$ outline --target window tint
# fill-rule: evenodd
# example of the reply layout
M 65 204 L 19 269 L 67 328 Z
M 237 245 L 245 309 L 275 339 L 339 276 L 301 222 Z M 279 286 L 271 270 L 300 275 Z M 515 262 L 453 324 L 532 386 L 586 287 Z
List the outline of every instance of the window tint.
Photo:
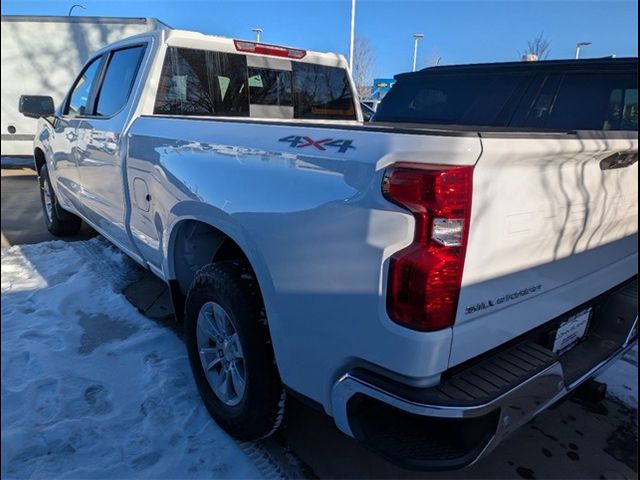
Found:
M 405 122 L 418 123 L 499 126 L 503 124 L 501 115 L 509 99 L 523 90 L 531 79 L 531 75 L 524 73 L 520 74 L 508 73 L 434 73 L 422 72 L 399 79 L 377 108 L 374 121 Z
M 620 114 L 619 121 L 620 119 L 619 129 L 624 130 L 638 130 L 638 92 L 637 88 L 627 88 L 623 90 L 623 101 L 620 110 Z M 613 121 L 618 117 L 612 117 Z
M 249 103 L 257 105 L 293 106 L 294 118 L 355 120 L 356 113 L 349 81 L 345 69 L 293 62 L 291 72 L 264 68 L 248 68 L 245 55 L 170 47 L 167 51 L 159 85 L 154 111 L 159 114 L 249 116 Z
M 534 96 L 533 102 L 528 105 L 522 105 L 518 112 L 518 115 L 514 121 L 527 127 L 540 128 L 546 125 L 547 118 L 553 106 L 556 96 L 558 87 L 562 79 L 562 74 L 554 74 L 552 75 L 543 75 L 541 79 L 542 82 Z
M 600 130 L 605 128 L 610 109 L 610 100 L 613 92 L 617 89 L 636 89 L 636 79 L 631 75 L 619 75 L 567 74 L 564 79 L 559 89 L 556 100 L 550 113 L 546 126 L 550 128 L 587 129 Z M 637 107 L 636 109 L 636 124 L 637 122 Z M 621 101 L 618 108 L 623 106 Z
M 292 79 L 290 71 L 284 71 L 262 68 L 248 68 L 248 75 L 249 99 L 251 104 L 270 105 L 277 105 L 292 106 Z
M 97 100 L 96 114 L 102 116 L 109 116 L 113 115 L 123 108 L 127 101 L 132 88 L 145 49 L 142 45 L 135 47 L 115 51 L 111 54 Z
M 612 91 L 608 103 L 607 117 L 604 123 L 603 130 L 637 130 L 638 126 L 638 109 L 637 88 L 620 88 Z
M 523 120 L 516 120 L 515 124 L 527 127 L 567 130 L 637 130 L 637 74 L 595 73 L 568 73 L 563 76 L 559 74 L 549 75 Z
M 190 115 L 217 115 L 232 116 L 249 115 L 249 105 L 248 92 L 245 86 L 247 77 L 246 59 L 244 55 L 170 47 L 167 51 L 159 85 L 154 112 L 161 114 Z
M 353 97 L 346 70 L 340 68 L 296 62 L 292 62 L 294 101 L 294 118 L 315 119 L 333 119 L 352 120 L 356 119 Z
M 85 115 L 89 100 L 92 85 L 102 63 L 102 57 L 98 57 L 88 66 L 78 78 L 69 97 L 68 103 L 63 114 L 71 116 Z

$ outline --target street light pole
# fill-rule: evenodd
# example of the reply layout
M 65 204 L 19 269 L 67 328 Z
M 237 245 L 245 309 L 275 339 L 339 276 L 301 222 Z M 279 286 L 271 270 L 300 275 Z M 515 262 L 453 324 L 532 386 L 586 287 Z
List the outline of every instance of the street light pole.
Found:
M 260 35 L 263 31 L 263 29 L 257 27 L 252 29 L 252 30 L 256 35 L 256 42 L 260 43 Z
M 418 41 L 425 36 L 421 33 L 417 33 L 413 35 L 414 39 L 414 47 L 413 62 L 413 66 L 412 71 L 416 71 L 417 54 L 418 48 Z
M 591 45 L 591 42 L 578 42 L 576 45 L 576 50 L 575 59 L 579 59 L 580 51 L 581 47 Z
M 75 7 L 79 7 L 80 8 L 85 9 L 87 8 L 83 5 L 79 4 L 73 4 L 75 5 L 71 6 L 68 12 L 68 16 L 71 16 L 72 12 Z
M 355 35 L 355 20 L 356 0 L 351 0 L 351 11 L 350 32 L 350 36 L 349 59 L 349 69 L 353 72 L 354 49 Z

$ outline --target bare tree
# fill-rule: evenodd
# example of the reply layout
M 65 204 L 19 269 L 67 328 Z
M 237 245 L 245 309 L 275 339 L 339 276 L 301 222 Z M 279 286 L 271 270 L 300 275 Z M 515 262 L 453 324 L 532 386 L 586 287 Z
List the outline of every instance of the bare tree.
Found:
M 544 32 L 542 32 L 528 42 L 526 50 L 520 54 L 520 57 L 524 57 L 528 55 L 533 55 L 540 60 L 544 60 L 548 58 L 550 52 L 550 48 L 551 42 L 544 37 Z
M 434 46 L 426 56 L 426 60 L 425 64 L 427 67 L 431 67 L 435 66 L 442 65 L 444 64 L 441 56 L 437 48 L 435 47 Z
M 369 40 L 362 37 L 356 37 L 354 47 L 353 77 L 360 97 L 365 98 L 371 95 L 372 76 L 375 65 L 375 52 Z

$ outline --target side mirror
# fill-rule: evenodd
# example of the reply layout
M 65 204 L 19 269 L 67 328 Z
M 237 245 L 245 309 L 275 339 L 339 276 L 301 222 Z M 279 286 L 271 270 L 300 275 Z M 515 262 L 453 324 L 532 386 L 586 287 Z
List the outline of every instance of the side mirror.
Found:
M 53 99 L 49 96 L 31 95 L 21 95 L 19 101 L 19 112 L 23 114 L 24 116 L 32 118 L 39 118 L 53 115 L 55 111 Z

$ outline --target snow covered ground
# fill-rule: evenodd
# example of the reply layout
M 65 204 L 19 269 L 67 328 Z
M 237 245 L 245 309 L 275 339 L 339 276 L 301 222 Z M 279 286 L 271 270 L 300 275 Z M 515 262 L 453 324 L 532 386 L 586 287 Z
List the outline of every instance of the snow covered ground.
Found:
M 242 449 L 211 420 L 200 400 L 190 372 L 184 344 L 171 332 L 139 314 L 119 292 L 136 274 L 131 261 L 99 237 L 86 241 L 69 243 L 58 241 L 2 249 L 2 356 L 2 478 L 255 478 L 262 475 L 248 454 L 260 457 L 251 447 Z
M 140 269 L 102 238 L 98 237 L 87 241 L 70 242 L 54 241 L 2 249 L 2 322 L 1 326 L 2 414 L 2 478 L 250 478 L 278 474 L 259 445 L 235 443 L 211 420 L 201 402 L 192 379 L 184 345 L 171 331 L 142 316 L 119 292 L 139 275 Z M 609 384 L 609 393 L 628 405 L 630 411 L 637 411 L 637 348 L 600 377 Z M 506 445 L 502 454 L 496 453 L 490 458 L 491 471 L 482 470 L 488 476 L 496 476 L 498 467 L 514 457 Z M 321 466 L 328 462 L 326 449 L 314 448 L 314 462 Z M 367 461 L 367 457 L 348 454 L 344 462 Z M 322 438 L 344 441 L 331 425 L 331 432 Z M 604 423 L 589 413 L 586 418 L 596 426 Z M 535 433 L 524 429 L 519 438 L 527 438 Z M 537 437 L 529 442 L 539 448 Z

